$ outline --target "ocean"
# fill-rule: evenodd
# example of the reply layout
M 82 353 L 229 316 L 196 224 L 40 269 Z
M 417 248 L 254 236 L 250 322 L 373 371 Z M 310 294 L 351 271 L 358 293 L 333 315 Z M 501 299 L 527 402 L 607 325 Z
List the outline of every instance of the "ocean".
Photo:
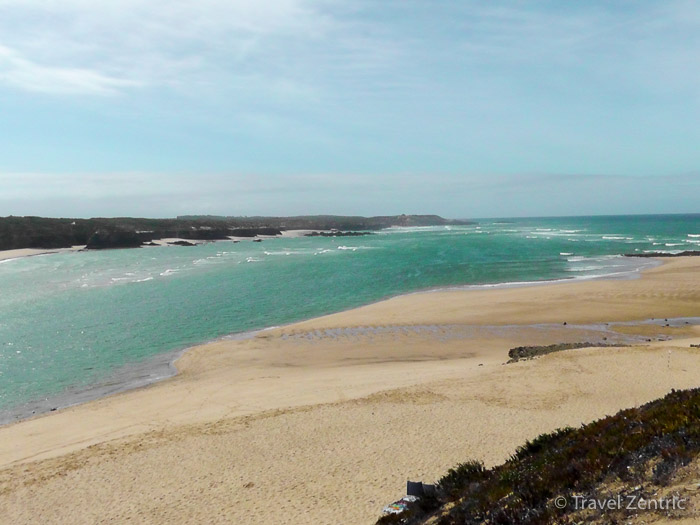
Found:
M 0 261 L 0 423 L 158 380 L 172 374 L 171 362 L 179 352 L 195 344 L 348 309 L 399 294 L 444 287 L 505 285 L 541 281 L 633 276 L 654 262 L 648 259 L 620 257 L 624 253 L 700 251 L 700 214 L 688 215 L 502 219 L 479 220 L 475 225 L 387 229 L 362 237 L 266 238 L 262 243 L 221 241 L 190 247 L 169 246 L 134 249 L 63 253 Z

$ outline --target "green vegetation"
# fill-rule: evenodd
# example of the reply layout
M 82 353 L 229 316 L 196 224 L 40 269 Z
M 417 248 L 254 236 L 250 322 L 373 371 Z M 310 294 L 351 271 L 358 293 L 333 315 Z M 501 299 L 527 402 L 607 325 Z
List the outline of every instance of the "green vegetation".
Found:
M 554 501 L 562 497 L 572 503 L 574 495 L 590 498 L 610 497 L 632 492 L 653 493 L 654 489 L 666 485 L 677 470 L 700 455 L 700 389 L 673 391 L 665 397 L 638 408 L 628 409 L 577 429 L 567 428 L 539 436 L 518 449 L 508 461 L 487 471 L 479 462 L 467 462 L 452 469 L 438 482 L 438 495 L 432 499 L 424 499 L 402 514 L 382 517 L 377 523 L 424 524 L 429 517 L 439 525 L 499 524 L 529 525 L 571 523 L 601 518 L 604 513 L 606 523 L 614 523 L 624 515 L 624 510 L 597 511 L 583 517 L 570 507 L 558 508 Z

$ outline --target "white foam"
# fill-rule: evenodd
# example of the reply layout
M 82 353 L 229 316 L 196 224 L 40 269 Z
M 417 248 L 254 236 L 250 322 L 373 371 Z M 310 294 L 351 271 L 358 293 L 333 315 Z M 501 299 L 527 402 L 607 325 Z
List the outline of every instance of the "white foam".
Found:
M 603 266 L 596 265 L 594 266 L 586 266 L 571 268 L 567 268 L 566 271 L 571 272 L 580 272 L 596 270 L 600 270 L 604 268 Z
M 567 252 L 560 252 L 560 254 L 558 255 L 565 256 L 569 256 L 573 255 L 573 253 Z

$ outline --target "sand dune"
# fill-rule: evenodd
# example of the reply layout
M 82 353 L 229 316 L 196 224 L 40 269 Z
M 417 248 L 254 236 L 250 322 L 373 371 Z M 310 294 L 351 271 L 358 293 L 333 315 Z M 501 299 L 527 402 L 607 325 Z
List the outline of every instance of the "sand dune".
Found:
M 155 385 L 0 428 L 0 519 L 13 523 L 87 523 L 132 521 L 142 523 L 371 523 L 383 505 L 401 495 L 407 478 L 433 481 L 457 463 L 473 457 L 492 464 L 503 461 L 524 440 L 565 425 L 576 425 L 659 397 L 671 389 L 699 386 L 700 351 L 689 346 L 700 341 L 700 332 L 695 326 L 610 328 L 606 334 L 633 332 L 644 338 L 631 347 L 567 350 L 534 360 L 505 365 L 508 347 L 592 339 L 602 333 L 591 323 L 700 315 L 700 259 L 682 258 L 646 272 L 637 280 L 583 282 L 519 288 L 425 293 L 399 297 L 362 308 L 264 332 L 244 341 L 221 341 L 191 349 L 178 362 L 179 376 Z M 659 341 L 657 336 L 673 336 L 675 340 Z

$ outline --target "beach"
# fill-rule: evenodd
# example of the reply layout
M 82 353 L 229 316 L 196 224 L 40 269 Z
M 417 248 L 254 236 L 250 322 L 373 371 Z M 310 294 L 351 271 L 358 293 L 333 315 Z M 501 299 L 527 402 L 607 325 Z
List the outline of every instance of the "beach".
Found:
M 78 251 L 84 249 L 86 246 L 74 246 L 69 248 L 41 249 L 43 248 L 28 248 L 8 250 L 4 250 L 0 251 L 0 262 L 19 258 L 45 255 Z
M 12 523 L 84 523 L 132 521 L 142 523 L 372 523 L 386 504 L 404 494 L 406 479 L 433 482 L 461 461 L 478 458 L 488 465 L 501 463 L 525 440 L 567 425 L 578 425 L 657 398 L 672 390 L 699 386 L 700 350 L 689 345 L 700 343 L 700 329 L 692 318 L 700 316 L 700 258 L 678 258 L 643 272 L 638 279 L 602 280 L 471 290 L 445 290 L 403 295 L 355 309 L 255 333 L 249 337 L 225 339 L 188 349 L 176 363 L 179 374 L 162 382 L 0 428 L 0 519 Z M 532 360 L 506 364 L 510 347 L 582 341 L 617 341 L 628 346 L 566 350 Z

